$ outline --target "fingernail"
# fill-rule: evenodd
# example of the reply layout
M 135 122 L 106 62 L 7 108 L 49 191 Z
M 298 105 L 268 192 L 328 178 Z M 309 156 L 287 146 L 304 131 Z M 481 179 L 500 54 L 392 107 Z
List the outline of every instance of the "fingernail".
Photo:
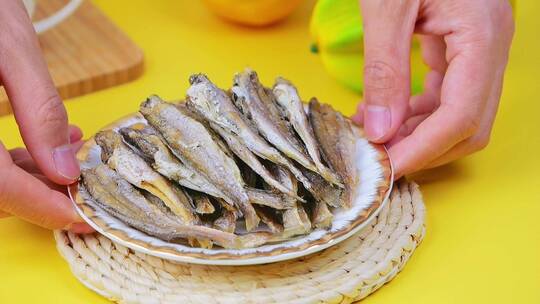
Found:
M 68 179 L 73 181 L 77 179 L 80 174 L 80 170 L 79 165 L 76 159 L 72 149 L 70 145 L 65 145 L 55 148 L 53 153 L 53 157 L 56 169 L 59 174 Z
M 369 139 L 374 140 L 378 140 L 382 138 L 386 135 L 390 128 L 391 124 L 391 116 L 389 108 L 384 106 L 376 105 L 368 105 L 366 108 L 364 124 L 366 133 Z

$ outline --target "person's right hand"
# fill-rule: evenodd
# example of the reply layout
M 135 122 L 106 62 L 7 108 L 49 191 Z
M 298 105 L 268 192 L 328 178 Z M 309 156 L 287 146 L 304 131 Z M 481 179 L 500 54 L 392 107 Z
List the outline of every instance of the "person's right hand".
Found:
M 80 146 L 82 134 L 78 127 L 69 127 L 66 111 L 47 70 L 33 26 L 21 1 L 15 0 L 0 0 L 0 80 L 6 91 L 24 142 L 28 150 L 21 148 L 8 151 L 0 141 L 0 217 L 13 215 L 46 228 L 55 229 L 70 229 L 75 232 L 88 232 L 93 231 L 76 213 L 69 198 L 65 194 L 65 186 L 77 180 L 81 170 L 73 152 Z
M 387 144 L 397 177 L 425 169 L 439 166 L 480 150 L 488 144 L 499 103 L 505 70 L 514 30 L 514 24 L 511 6 L 507 0 L 455 0 L 451 1 L 427 0 L 394 1 L 390 0 L 362 0 L 361 4 L 364 26 L 364 103 L 360 105 L 353 121 L 364 125 L 368 139 L 374 142 Z M 422 57 L 431 70 L 426 77 L 424 93 L 410 97 L 410 49 L 413 32 L 421 34 Z

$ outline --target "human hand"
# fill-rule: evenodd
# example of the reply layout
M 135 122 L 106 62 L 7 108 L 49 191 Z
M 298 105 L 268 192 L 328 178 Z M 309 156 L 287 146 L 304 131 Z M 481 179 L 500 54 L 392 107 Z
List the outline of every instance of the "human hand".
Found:
M 484 0 L 471 1 L 467 0 L 446 1 L 428 0 L 400 1 L 380 0 L 361 0 L 364 29 L 364 103 L 359 105 L 353 120 L 364 125 L 367 137 L 374 142 L 387 144 L 397 177 L 424 169 L 435 167 L 482 149 L 488 144 L 501 93 L 504 74 L 514 29 L 514 23 L 511 8 L 508 1 Z M 431 70 L 426 77 L 423 94 L 410 97 L 410 48 L 413 32 L 420 34 L 423 59 Z
M 88 232 L 92 229 L 83 223 L 73 208 L 70 199 L 64 194 L 66 185 L 75 182 L 81 172 L 73 151 L 79 147 L 82 134 L 77 127 L 68 127 L 67 113 L 53 84 L 42 56 L 36 35 L 22 2 L 15 0 L 0 0 L 0 78 L 8 96 L 24 142 L 29 151 L 20 148 L 9 151 L 0 143 L 0 210 L 3 215 L 14 215 L 41 226 L 52 229 L 69 228 L 76 232 Z

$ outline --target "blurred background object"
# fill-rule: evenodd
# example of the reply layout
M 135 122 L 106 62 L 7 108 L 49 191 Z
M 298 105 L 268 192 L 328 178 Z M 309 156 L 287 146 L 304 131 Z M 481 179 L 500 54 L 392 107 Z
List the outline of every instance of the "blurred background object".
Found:
M 359 0 L 319 0 L 315 6 L 311 20 L 310 27 L 311 34 L 314 41 L 311 47 L 311 51 L 319 55 L 322 63 L 330 75 L 346 86 L 357 92 L 362 92 L 363 74 L 363 28 Z M 411 69 L 412 73 L 411 88 L 413 93 L 418 93 L 422 91 L 423 78 L 427 71 L 427 67 L 423 64 L 418 41 L 415 39 L 412 44 Z
M 82 2 L 82 0 L 70 0 L 62 7 L 52 14 L 34 23 L 34 27 L 37 34 L 42 33 L 54 27 L 59 24 L 75 12 Z M 37 0 L 23 0 L 23 3 L 31 19 L 35 16 L 34 15 L 37 3 Z
M 90 1 L 70 0 L 25 0 L 25 4 L 28 12 L 33 18 L 36 31 L 40 33 L 39 41 L 52 78 L 61 97 L 65 99 L 82 95 L 131 81 L 139 77 L 143 71 L 143 51 L 119 28 Z M 11 108 L 3 87 L 0 87 L 0 115 L 6 115 L 11 113 Z
M 273 24 L 287 17 L 298 7 L 302 0 L 205 0 L 203 1 L 210 10 L 217 15 L 229 21 L 240 24 L 250 26 L 265 26 Z

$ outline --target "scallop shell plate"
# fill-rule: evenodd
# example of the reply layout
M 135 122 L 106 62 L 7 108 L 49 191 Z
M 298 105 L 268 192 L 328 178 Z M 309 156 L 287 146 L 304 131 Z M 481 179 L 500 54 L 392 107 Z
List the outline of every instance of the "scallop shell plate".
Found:
M 214 248 L 210 249 L 196 248 L 181 244 L 168 242 L 146 234 L 131 227 L 117 219 L 96 205 L 83 187 L 79 187 L 79 183 L 70 185 L 68 190 L 77 211 L 84 220 L 97 231 L 113 241 L 136 251 L 166 259 L 180 262 L 213 265 L 249 265 L 271 263 L 300 257 L 324 250 L 346 239 L 366 226 L 378 213 L 387 201 L 392 188 L 393 174 L 391 163 L 386 150 L 384 146 L 370 143 L 364 138 L 361 130 L 356 127 L 358 138 L 356 147 L 357 167 L 359 174 L 359 181 L 352 207 L 347 210 L 339 208 L 333 210 L 334 218 L 330 229 L 315 229 L 309 234 L 278 243 L 266 244 L 258 247 L 241 249 L 232 249 Z M 83 146 L 76 155 L 82 167 L 93 167 L 101 162 L 100 157 L 101 149 L 91 137 Z M 103 129 L 116 129 L 146 122 L 140 114 L 132 114 L 111 124 Z

